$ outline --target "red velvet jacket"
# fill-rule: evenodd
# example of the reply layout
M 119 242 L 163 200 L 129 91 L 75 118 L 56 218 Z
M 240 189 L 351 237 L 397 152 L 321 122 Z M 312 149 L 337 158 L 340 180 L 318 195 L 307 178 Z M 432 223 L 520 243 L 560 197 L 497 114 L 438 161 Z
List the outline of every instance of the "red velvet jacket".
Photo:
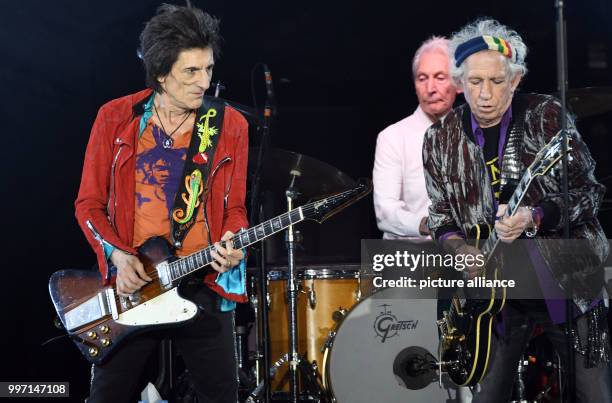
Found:
M 81 183 L 75 206 L 78 222 L 97 255 L 98 263 L 105 285 L 114 280 L 109 275 L 102 242 L 103 240 L 128 253 L 137 254 L 132 247 L 134 227 L 135 193 L 135 152 L 137 147 L 140 119 L 134 112 L 134 106 L 151 95 L 152 91 L 148 89 L 143 91 L 110 101 L 101 107 L 92 128 L 86 151 Z M 216 243 L 226 231 L 236 232 L 248 226 L 245 205 L 246 174 L 248 155 L 248 125 L 243 116 L 232 108 L 226 106 L 222 131 L 208 179 L 209 192 L 205 201 L 211 241 Z M 217 275 L 215 271 L 207 275 L 204 281 L 216 292 L 233 301 L 246 302 L 246 295 L 227 294 L 215 282 Z

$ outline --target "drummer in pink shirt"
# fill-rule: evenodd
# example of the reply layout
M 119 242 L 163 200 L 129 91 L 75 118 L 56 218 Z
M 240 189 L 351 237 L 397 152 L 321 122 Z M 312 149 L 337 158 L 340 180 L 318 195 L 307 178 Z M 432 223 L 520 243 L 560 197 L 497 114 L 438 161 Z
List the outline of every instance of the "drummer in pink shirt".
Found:
M 378 135 L 373 173 L 375 213 L 378 227 L 383 233 L 383 239 L 421 238 L 430 236 L 426 223 L 428 207 L 430 203 L 426 190 L 422 159 L 422 145 L 425 132 L 431 125 L 444 117 L 451 109 L 458 91 L 449 74 L 448 39 L 434 36 L 423 43 L 415 53 L 412 65 L 414 83 L 419 105 L 413 114 L 396 123 L 389 126 Z

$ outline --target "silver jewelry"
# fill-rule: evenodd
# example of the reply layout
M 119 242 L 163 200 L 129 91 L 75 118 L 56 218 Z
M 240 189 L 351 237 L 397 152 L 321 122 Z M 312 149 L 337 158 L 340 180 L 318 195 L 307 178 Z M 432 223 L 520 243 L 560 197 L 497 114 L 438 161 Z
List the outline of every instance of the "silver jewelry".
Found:
M 531 219 L 532 226 L 528 228 L 525 228 L 524 232 L 527 237 L 529 238 L 533 238 L 536 236 L 538 229 L 537 223 L 534 217 L 535 215 L 535 210 L 534 208 L 530 206 L 526 206 L 526 207 L 529 211 L 531 215 Z
M 186 116 L 181 122 L 169 135 L 164 127 L 164 126 L 160 116 L 158 112 L 154 102 L 153 103 L 153 108 L 161 126 L 161 128 L 165 137 L 162 142 L 162 147 L 165 149 L 169 149 L 173 147 L 174 141 L 172 137 L 179 129 L 183 124 L 191 115 L 192 111 L 189 111 Z

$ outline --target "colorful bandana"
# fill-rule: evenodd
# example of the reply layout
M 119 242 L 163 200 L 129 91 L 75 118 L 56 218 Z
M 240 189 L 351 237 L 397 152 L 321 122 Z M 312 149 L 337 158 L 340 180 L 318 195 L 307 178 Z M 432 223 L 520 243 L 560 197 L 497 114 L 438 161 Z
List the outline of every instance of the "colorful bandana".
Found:
M 516 61 L 516 54 L 512 49 L 507 41 L 502 38 L 486 35 L 473 38 L 465 42 L 458 46 L 455 52 L 456 67 L 459 67 L 464 60 L 474 53 L 484 50 L 492 50 L 497 51 L 512 61 Z

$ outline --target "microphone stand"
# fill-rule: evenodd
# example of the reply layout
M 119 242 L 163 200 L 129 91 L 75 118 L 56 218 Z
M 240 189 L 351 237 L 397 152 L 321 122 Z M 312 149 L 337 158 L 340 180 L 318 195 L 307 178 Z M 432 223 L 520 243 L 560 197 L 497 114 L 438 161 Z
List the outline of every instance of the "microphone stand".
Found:
M 567 105 L 566 101 L 567 85 L 567 54 L 566 31 L 564 12 L 564 0 L 555 0 L 555 7 L 557 11 L 556 34 L 558 78 L 558 82 L 561 105 L 561 129 L 563 137 L 562 145 L 563 149 L 562 168 L 562 189 L 564 196 L 564 202 L 565 208 L 562 209 L 562 216 L 565 222 L 563 239 L 570 239 L 569 214 L 568 169 L 567 126 Z M 566 334 L 567 344 L 567 361 L 566 365 L 568 398 L 569 402 L 576 402 L 576 391 L 574 343 L 572 330 L 574 327 L 574 322 L 573 313 L 574 309 L 572 296 L 573 296 L 572 282 L 569 281 L 568 295 L 565 306 L 566 314 L 566 322 L 567 330 Z
M 255 171 L 252 177 L 252 181 L 250 207 L 250 221 L 251 225 L 263 221 L 262 213 L 260 210 L 260 184 L 263 161 L 270 144 L 270 130 L 275 107 L 271 75 L 266 65 L 264 65 L 266 84 L 266 101 L 263 113 L 263 120 L 262 135 L 258 154 Z M 267 273 L 265 265 L 265 254 L 264 243 L 260 243 L 259 247 L 259 251 L 256 255 L 257 266 L 259 267 L 258 275 L 261 306 L 261 336 L 263 353 L 257 359 L 262 358 L 263 374 L 263 384 L 265 388 L 264 402 L 271 402 L 271 394 L 270 385 L 271 377 L 268 368 L 270 368 L 269 334 L 268 311 L 268 300 Z

